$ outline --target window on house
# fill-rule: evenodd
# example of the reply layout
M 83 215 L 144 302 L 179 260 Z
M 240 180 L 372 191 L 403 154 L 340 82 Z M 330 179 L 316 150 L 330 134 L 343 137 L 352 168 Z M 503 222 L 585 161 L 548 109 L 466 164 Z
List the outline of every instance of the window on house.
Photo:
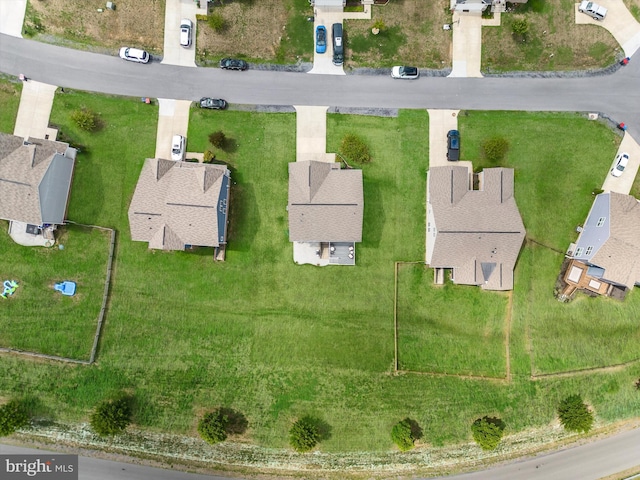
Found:
M 597 223 L 597 227 L 602 227 L 604 225 L 606 218 L 607 217 L 600 217 Z
M 591 254 L 593 250 L 593 246 L 588 246 L 586 250 L 586 256 L 592 255 Z
M 575 257 L 579 257 L 582 256 L 583 251 L 584 251 L 583 247 L 579 247 L 576 249 L 575 256 Z

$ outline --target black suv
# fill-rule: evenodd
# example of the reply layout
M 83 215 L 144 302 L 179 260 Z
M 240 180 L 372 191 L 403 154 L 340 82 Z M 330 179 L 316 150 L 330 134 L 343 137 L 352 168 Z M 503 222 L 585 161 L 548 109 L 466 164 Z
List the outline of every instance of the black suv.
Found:
M 343 28 L 342 23 L 336 23 L 332 25 L 333 52 L 333 58 L 332 60 L 334 65 L 339 66 L 343 64 L 344 56 L 343 33 Z
M 220 61 L 220 68 L 224 69 L 235 70 L 245 70 L 249 67 L 246 61 L 239 59 L 225 58 Z
M 458 130 L 450 130 L 447 134 L 447 159 L 450 161 L 458 161 L 460 153 L 460 136 Z

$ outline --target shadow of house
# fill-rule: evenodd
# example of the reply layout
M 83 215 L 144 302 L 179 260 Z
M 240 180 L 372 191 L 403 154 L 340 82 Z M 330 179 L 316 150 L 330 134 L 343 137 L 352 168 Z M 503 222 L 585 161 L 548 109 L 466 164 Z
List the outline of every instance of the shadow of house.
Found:
M 211 247 L 215 248 L 215 259 L 224 260 L 225 247 L 227 240 L 227 232 L 230 183 L 230 171 L 223 165 L 211 165 L 161 159 L 147 159 L 143 166 L 129 210 L 129 218 L 132 240 L 148 242 L 149 248 L 167 250 L 183 250 L 194 246 Z
M 579 289 L 597 294 L 623 299 L 627 290 L 640 283 L 640 202 L 632 196 L 612 192 L 600 194 L 596 197 L 583 227 L 579 228 L 580 233 L 576 242 L 570 245 L 567 256 L 571 261 L 564 276 L 566 286 L 561 293 L 566 299 Z
M 427 173 L 427 243 L 426 264 L 435 269 L 436 283 L 444 283 L 444 269 L 451 269 L 451 280 L 457 284 L 476 285 L 487 290 L 513 290 L 513 272 L 525 235 L 525 229 L 514 196 L 514 170 L 505 168 L 489 168 L 478 174 L 478 190 L 473 189 L 473 176 L 469 169 L 463 166 L 432 167 Z
M 77 150 L 71 147 L 66 143 L 49 140 L 29 138 L 25 139 L 18 136 L 0 133 L 0 218 L 9 220 L 12 238 L 22 244 L 35 245 L 40 243 L 29 243 L 29 236 L 42 238 L 45 243 L 54 244 L 53 230 L 65 222 Z M 21 242 L 22 236 L 27 243 Z

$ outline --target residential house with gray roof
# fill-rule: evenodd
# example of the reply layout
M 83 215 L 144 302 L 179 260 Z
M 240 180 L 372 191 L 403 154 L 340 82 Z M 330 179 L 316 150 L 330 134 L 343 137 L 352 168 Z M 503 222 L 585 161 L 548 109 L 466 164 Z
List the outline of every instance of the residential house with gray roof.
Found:
M 230 184 L 230 173 L 226 166 L 159 159 L 147 159 L 144 164 L 129 209 L 129 218 L 132 240 L 148 242 L 151 249 L 174 250 L 183 250 L 192 246 L 215 247 L 217 259 L 224 259 L 224 247 L 227 242 L 227 230 Z
M 65 222 L 77 150 L 71 147 L 66 143 L 49 140 L 21 137 L 0 132 L 0 218 L 11 221 L 10 231 L 16 229 L 13 224 L 23 225 L 27 233 L 36 236 L 46 233 L 49 239 L 53 241 L 53 228 Z
M 578 288 L 605 295 L 624 297 L 624 293 L 635 285 L 640 284 L 640 202 L 632 196 L 611 192 L 597 195 L 586 220 L 583 226 L 579 228 L 580 233 L 576 242 L 571 244 L 567 255 L 571 260 L 565 274 L 566 289 L 563 294 L 569 296 Z
M 513 290 L 513 272 L 525 235 L 525 229 L 514 196 L 514 170 L 505 168 L 489 168 L 477 174 L 478 188 L 473 189 L 473 173 L 465 166 L 432 167 L 427 174 L 427 241 L 426 264 L 435 269 L 436 283 L 444 283 L 444 269 L 451 269 L 451 280 L 457 284 L 476 285 L 488 290 Z
M 362 233 L 364 204 L 362 171 L 357 169 L 341 169 L 338 162 L 300 161 L 289 164 L 289 192 L 288 197 L 289 235 L 290 241 L 294 242 L 294 260 L 298 263 L 309 263 L 317 265 L 325 265 L 334 264 L 351 265 L 355 264 L 355 243 L 362 241 Z

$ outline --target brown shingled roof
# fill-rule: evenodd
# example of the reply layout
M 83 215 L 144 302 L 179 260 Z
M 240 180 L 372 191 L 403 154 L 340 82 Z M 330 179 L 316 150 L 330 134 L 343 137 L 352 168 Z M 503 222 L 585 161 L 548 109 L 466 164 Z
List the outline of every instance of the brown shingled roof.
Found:
M 338 163 L 310 161 L 289 163 L 289 196 L 288 205 L 290 241 L 301 242 L 358 242 L 362 241 L 363 209 L 364 205 L 362 171 L 353 169 L 341 169 Z
M 228 190 L 223 191 L 223 177 L 229 177 L 229 171 L 224 165 L 209 165 L 160 159 L 147 159 L 141 172 L 129 210 L 130 229 L 133 240 L 149 242 L 149 248 L 169 250 L 182 250 L 187 245 L 218 247 L 220 243 L 220 236 L 224 236 L 226 232 L 219 232 L 218 209 L 222 201 L 226 212 Z
M 0 133 L 0 218 L 37 225 L 43 225 L 43 219 L 40 186 L 57 154 L 64 155 L 68 148 L 68 144 L 49 140 L 28 138 L 26 144 L 22 137 L 4 133 Z M 59 200 L 65 204 L 60 207 L 63 215 L 66 208 L 67 197 Z M 69 176 L 67 188 L 67 196 L 71 180 Z M 69 158 L 63 160 L 72 162 Z
M 428 173 L 428 242 L 432 242 L 427 251 L 427 263 L 434 268 L 453 268 L 452 278 L 455 283 L 478 285 L 491 290 L 508 290 L 513 288 L 513 271 L 525 234 L 524 226 L 513 196 L 514 186 L 513 170 L 502 168 L 485 169 L 482 174 L 482 190 L 472 190 L 469 186 L 469 169 L 461 166 L 432 167 Z
M 602 279 L 632 288 L 635 283 L 640 283 L 640 202 L 632 196 L 611 192 L 609 205 L 610 227 L 609 237 L 593 256 L 589 262 L 596 265 L 606 270 Z

